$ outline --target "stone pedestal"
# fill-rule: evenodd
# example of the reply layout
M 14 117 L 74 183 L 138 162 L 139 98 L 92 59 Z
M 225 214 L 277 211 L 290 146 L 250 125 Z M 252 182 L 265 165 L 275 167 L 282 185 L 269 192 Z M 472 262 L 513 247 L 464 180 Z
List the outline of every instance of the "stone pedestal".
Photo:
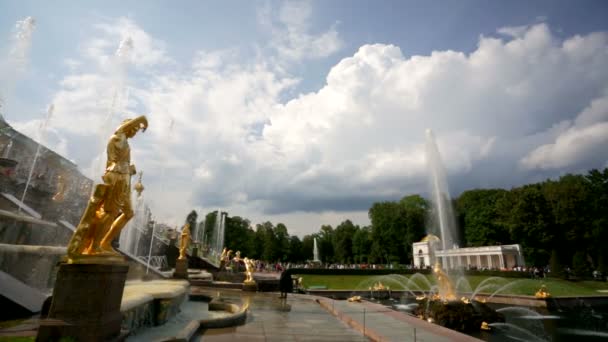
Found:
M 123 292 L 128 269 L 128 264 L 62 264 L 59 268 L 53 293 L 51 305 L 47 319 L 42 320 L 38 332 L 37 341 L 57 341 L 63 338 L 79 341 L 104 341 L 120 339 L 122 317 L 120 309 Z
M 257 283 L 254 281 L 250 281 L 252 282 L 244 282 L 243 285 L 242 290 L 245 291 L 252 292 L 256 292 L 257 290 Z
M 177 259 L 176 262 L 175 270 L 173 276 L 175 278 L 184 279 L 188 279 L 188 260 L 186 259 Z

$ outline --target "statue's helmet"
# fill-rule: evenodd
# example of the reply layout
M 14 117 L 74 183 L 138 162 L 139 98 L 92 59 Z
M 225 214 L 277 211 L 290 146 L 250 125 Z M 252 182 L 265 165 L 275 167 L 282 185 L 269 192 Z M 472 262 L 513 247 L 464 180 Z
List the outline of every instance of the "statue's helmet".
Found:
M 124 120 L 121 124 L 116 130 L 116 132 L 126 132 L 133 129 L 137 130 L 141 129 L 144 133 L 148 126 L 148 122 L 147 119 L 145 115 L 141 115 L 141 116 L 131 119 Z

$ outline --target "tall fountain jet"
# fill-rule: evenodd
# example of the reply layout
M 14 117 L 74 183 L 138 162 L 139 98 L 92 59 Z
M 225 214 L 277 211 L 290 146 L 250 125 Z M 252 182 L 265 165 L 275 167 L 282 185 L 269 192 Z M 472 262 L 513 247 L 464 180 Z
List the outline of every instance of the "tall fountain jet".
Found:
M 436 220 L 435 224 L 439 225 L 441 237 L 442 249 L 444 250 L 452 248 L 456 240 L 456 229 L 455 220 L 452 208 L 446 173 L 444 168 L 439 150 L 432 130 L 426 129 L 426 160 L 429 173 L 431 193 L 434 211 Z
M 45 119 L 40 123 L 38 134 L 38 143 L 36 151 L 33 160 L 32 164 L 29 171 L 28 176 L 23 193 L 22 192 L 21 202 L 24 202 L 26 197 L 29 186 L 32 178 L 36 163 L 40 153 L 40 150 L 45 138 L 47 127 L 54 110 L 54 104 L 49 105 Z M 21 211 L 21 206 L 18 210 Z
M 314 239 L 313 260 L 315 262 L 320 262 L 319 253 L 317 242 L 316 236 Z
M 32 37 L 35 27 L 35 20 L 31 17 L 27 17 L 22 20 L 18 21 L 15 26 L 14 32 L 8 54 L 4 59 L 0 61 L 0 103 L 7 100 L 4 97 L 8 96 L 14 84 L 24 72 L 27 66 L 29 58 L 29 53 L 31 46 Z
M 105 141 L 112 131 L 114 116 L 117 112 L 122 112 L 126 106 L 128 101 L 128 93 L 125 89 L 128 67 L 131 60 L 132 52 L 134 48 L 134 42 L 129 36 L 120 41 L 119 45 L 114 55 L 110 61 L 110 66 L 111 96 L 106 115 L 101 124 L 99 130 L 99 143 L 100 151 L 93 163 L 92 177 L 95 181 L 100 178 L 105 152 Z

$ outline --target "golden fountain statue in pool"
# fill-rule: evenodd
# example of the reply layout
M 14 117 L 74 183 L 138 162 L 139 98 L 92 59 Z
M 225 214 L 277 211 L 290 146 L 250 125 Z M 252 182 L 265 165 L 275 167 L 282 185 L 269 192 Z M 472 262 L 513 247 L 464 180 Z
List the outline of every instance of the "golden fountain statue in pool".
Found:
M 111 243 L 120 233 L 123 228 L 134 215 L 131 202 L 131 176 L 136 174 L 136 170 L 130 159 L 130 150 L 128 139 L 133 138 L 139 130 L 145 131 L 148 126 L 147 118 L 143 115 L 136 118 L 126 120 L 117 128 L 107 144 L 107 161 L 104 175 L 102 176 L 103 184 L 96 184 L 93 193 L 77 227 L 68 245 L 68 263 L 110 263 L 124 261 L 119 253 L 112 248 Z
M 543 284 L 542 284 L 539 290 L 535 293 L 535 297 L 538 299 L 543 299 L 550 298 L 551 296 L 551 295 L 547 290 L 545 285 Z
M 439 290 L 438 291 L 437 298 L 446 301 L 455 300 L 456 298 L 454 287 L 449 277 L 442 269 L 439 263 L 436 263 L 434 267 L 433 272 L 435 276 Z

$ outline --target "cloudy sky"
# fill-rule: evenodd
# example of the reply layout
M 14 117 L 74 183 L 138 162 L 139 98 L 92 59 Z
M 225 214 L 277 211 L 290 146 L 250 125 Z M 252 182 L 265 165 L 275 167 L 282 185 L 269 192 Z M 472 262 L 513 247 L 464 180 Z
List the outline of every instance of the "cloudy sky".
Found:
M 396 199 L 408 194 L 427 192 L 427 173 L 424 152 L 425 128 L 433 128 L 447 170 L 452 195 L 475 187 L 509 187 L 608 165 L 608 4 L 604 1 L 418 1 L 343 1 L 179 1 L 146 1 L 21 1 L 0 3 L 0 92 L 3 101 L 2 114 L 14 127 L 34 137 L 50 103 L 55 105 L 44 141 L 49 146 L 78 164 L 85 173 L 96 178 L 101 174 L 98 156 L 113 127 L 125 118 L 146 113 L 151 128 L 132 141 L 132 159 L 144 174 L 145 193 L 155 216 L 171 224 L 181 223 L 192 207 L 204 213 L 217 208 L 258 221 L 284 222 L 292 234 L 302 235 L 316 231 L 322 223 L 335 225 L 347 217 L 360 224 L 368 224 L 367 210 L 374 201 Z M 30 41 L 18 22 L 29 15 L 37 21 Z

